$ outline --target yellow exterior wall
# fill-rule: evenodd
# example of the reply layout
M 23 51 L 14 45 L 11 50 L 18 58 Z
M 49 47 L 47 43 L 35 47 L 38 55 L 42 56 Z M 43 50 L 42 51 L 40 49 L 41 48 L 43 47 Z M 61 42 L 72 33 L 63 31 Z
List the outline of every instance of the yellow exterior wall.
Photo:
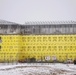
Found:
M 57 57 L 57 60 L 62 61 L 66 60 L 68 58 L 72 58 L 74 61 L 74 59 L 76 56 L 76 35 L 23 35 L 22 38 L 23 43 L 22 44 L 23 48 L 22 49 L 23 54 L 21 56 L 23 55 L 24 59 L 27 58 L 35 57 L 37 60 L 40 60 L 42 57 L 43 61 L 45 56 L 50 56 L 50 60 L 52 60 L 52 56 L 56 55 L 55 56 Z
M 76 34 L 71 34 L 73 35 L 0 35 L 2 42 L 0 42 L 1 49 L 0 50 L 0 62 L 6 61 L 10 61 L 25 60 L 26 58 L 30 58 L 34 57 L 38 60 L 40 60 L 42 57 L 42 60 L 46 60 L 43 58 L 46 56 L 50 56 L 50 61 L 52 60 L 52 56 L 54 56 L 54 54 L 57 58 L 57 60 L 62 61 L 66 60 L 68 58 L 72 58 L 74 60 L 75 57 L 76 59 Z
M 18 52 L 20 47 L 19 44 L 20 39 L 19 35 L 0 35 L 2 42 L 0 42 L 1 49 L 0 50 L 0 62 L 5 62 L 5 61 L 7 62 L 12 61 L 10 62 L 15 61 L 18 59 Z

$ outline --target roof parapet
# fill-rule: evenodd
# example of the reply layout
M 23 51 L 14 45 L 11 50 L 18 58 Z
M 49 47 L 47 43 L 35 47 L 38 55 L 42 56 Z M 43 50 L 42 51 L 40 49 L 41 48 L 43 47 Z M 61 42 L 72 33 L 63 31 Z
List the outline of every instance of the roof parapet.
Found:
M 25 22 L 24 26 L 25 25 L 44 25 L 49 24 L 47 25 L 52 24 L 57 24 L 55 25 L 60 24 L 76 24 L 76 21 L 37 21 L 35 22 Z

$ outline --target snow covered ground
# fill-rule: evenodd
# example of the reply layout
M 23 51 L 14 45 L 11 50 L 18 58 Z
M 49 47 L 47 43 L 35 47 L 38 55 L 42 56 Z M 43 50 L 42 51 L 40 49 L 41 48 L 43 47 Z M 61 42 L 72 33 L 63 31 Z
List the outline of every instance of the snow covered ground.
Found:
M 24 64 L 17 63 L 19 64 L 14 64 L 10 63 L 10 64 L 5 63 L 4 65 L 4 63 L 0 63 L 0 75 L 76 75 L 76 65 L 72 64 L 67 64 L 53 63 L 55 64 L 51 63 L 50 64 L 46 63 L 41 64 L 43 63 L 39 64 L 41 63 L 33 63 L 35 64 L 31 63 L 33 64 L 27 63 L 22 63 Z

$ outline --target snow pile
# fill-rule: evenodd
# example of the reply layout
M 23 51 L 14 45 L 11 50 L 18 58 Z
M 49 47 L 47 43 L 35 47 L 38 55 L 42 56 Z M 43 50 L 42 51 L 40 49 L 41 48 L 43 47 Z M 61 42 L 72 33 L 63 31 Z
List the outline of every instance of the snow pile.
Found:
M 44 64 L 38 64 L 34 63 L 36 64 L 16 64 L 18 65 L 14 64 L 13 65 L 11 64 L 7 65 L 7 64 L 4 65 L 0 64 L 0 75 L 76 75 L 76 65 L 70 64 L 46 64 L 48 63 Z

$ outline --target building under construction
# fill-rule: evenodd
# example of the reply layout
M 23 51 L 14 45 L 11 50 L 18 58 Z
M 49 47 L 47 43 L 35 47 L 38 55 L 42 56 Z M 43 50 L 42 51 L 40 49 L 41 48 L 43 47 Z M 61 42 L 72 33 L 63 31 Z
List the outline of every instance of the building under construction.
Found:
M 24 61 L 26 62 L 31 60 L 32 59 L 36 59 L 34 60 L 38 62 L 40 61 L 47 62 L 51 62 L 55 60 L 60 61 L 58 62 L 62 62 L 68 59 L 70 59 L 74 60 L 76 57 L 76 22 L 72 21 L 68 22 L 28 22 L 23 25 L 10 22 L 5 21 L 1 21 L 0 24 L 0 62 L 9 62 L 20 61 Z

